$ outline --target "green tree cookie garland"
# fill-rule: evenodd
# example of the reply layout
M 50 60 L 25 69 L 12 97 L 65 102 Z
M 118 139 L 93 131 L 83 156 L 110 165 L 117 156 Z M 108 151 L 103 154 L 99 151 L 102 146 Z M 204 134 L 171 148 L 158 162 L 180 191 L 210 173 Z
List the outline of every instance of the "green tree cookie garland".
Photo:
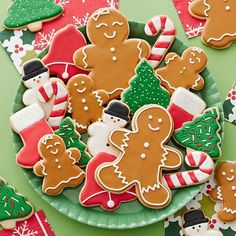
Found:
M 87 146 L 81 141 L 80 140 L 80 135 L 75 129 L 74 123 L 70 117 L 65 117 L 67 118 L 63 119 L 58 130 L 57 129 L 54 133 L 60 136 L 64 141 L 67 149 L 70 148 L 76 148 L 80 150 L 81 154 L 81 159 L 79 164 L 81 167 L 86 166 L 90 159 L 91 158 L 89 154 L 86 150 Z
M 13 1 L 8 10 L 8 14 L 4 21 L 4 24 L 5 28 L 12 30 L 21 28 L 28 27 L 30 31 L 34 32 L 40 30 L 42 27 L 42 22 L 44 21 L 48 21 L 57 17 L 63 13 L 63 9 L 60 5 L 55 4 L 53 0 L 13 0 Z
M 213 158 L 217 158 L 221 155 L 221 151 L 220 147 L 221 139 L 219 132 L 221 128 L 219 122 L 219 112 L 217 107 L 211 107 L 213 108 L 206 109 L 203 114 L 196 116 L 192 121 L 184 123 L 182 127 L 174 131 L 174 139 L 181 145 L 185 147 L 204 152 L 211 156 Z
M 144 105 L 151 104 L 157 104 L 162 106 L 166 108 L 169 104 L 170 100 L 170 96 L 167 90 L 166 90 L 160 85 L 160 81 L 154 74 L 153 68 L 150 66 L 146 60 L 142 60 L 138 65 L 136 68 L 136 75 L 131 79 L 129 83 L 129 87 L 122 93 L 122 100 L 129 106 L 132 115 L 141 107 Z
M 30 217 L 34 213 L 34 209 L 32 205 L 28 202 L 26 201 L 25 197 L 15 192 L 14 188 L 6 184 L 5 180 L 0 177 L 0 223 L 4 229 L 10 229 L 15 228 L 17 220 L 18 221 L 24 220 Z

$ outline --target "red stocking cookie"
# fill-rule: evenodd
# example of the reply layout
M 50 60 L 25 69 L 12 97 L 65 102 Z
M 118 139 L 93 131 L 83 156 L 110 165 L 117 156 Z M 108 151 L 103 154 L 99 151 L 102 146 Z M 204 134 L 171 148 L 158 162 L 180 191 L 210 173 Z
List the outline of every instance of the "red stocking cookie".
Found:
M 23 142 L 23 146 L 21 150 L 17 153 L 16 157 L 16 161 L 21 167 L 26 168 L 33 168 L 34 164 L 40 160 L 40 156 L 38 152 L 38 142 L 44 135 L 49 134 L 53 132 L 51 128 L 44 118 L 45 114 L 38 104 L 33 104 L 17 112 L 10 117 L 10 123 L 15 132 L 17 132 L 21 137 Z
M 89 76 L 83 75 L 76 75 L 70 79 L 67 85 L 69 92 L 69 112 L 72 113 L 72 119 L 75 121 L 77 129 L 80 133 L 84 133 L 87 129 L 90 122 L 94 122 L 98 120 L 102 116 L 103 106 L 105 104 L 109 101 L 109 97 L 105 90 L 94 90 L 95 86 L 93 80 Z
M 221 209 L 218 213 L 218 217 L 224 222 L 230 222 L 236 220 L 236 164 L 234 163 L 225 162 L 221 164 L 220 165 L 217 170 L 215 175 L 215 179 L 218 185 L 218 186 L 212 189 L 210 195 L 211 199 L 215 202 L 222 202 L 223 205 Z
M 161 80 L 161 84 L 166 87 L 168 91 L 172 94 L 178 87 L 182 87 L 188 89 L 199 90 L 203 88 L 204 84 L 204 79 L 198 74 L 205 69 L 207 61 L 206 55 L 202 49 L 197 47 L 190 47 L 184 51 L 181 57 L 175 53 L 171 52 L 165 58 L 166 66 L 158 69 L 155 71 L 157 75 Z
M 50 45 L 48 53 L 42 60 L 47 67 L 49 68 L 50 74 L 56 75 L 64 81 L 68 81 L 71 77 L 77 74 L 86 73 L 86 72 L 80 69 L 74 65 L 73 60 L 73 54 L 77 49 L 86 45 L 86 41 L 82 33 L 76 29 L 74 25 L 67 25 L 66 27 L 58 31 L 54 36 Z
M 74 61 L 77 66 L 83 69 L 91 70 L 90 76 L 95 82 L 96 89 L 104 89 L 109 92 L 112 93 L 118 90 L 117 96 L 124 88 L 128 87 L 128 81 L 135 73 L 135 68 L 141 59 L 149 57 L 150 47 L 146 41 L 139 39 L 127 39 L 129 35 L 129 25 L 127 19 L 119 11 L 114 8 L 102 8 L 93 13 L 93 14 L 89 19 L 87 25 L 87 35 L 92 44 L 79 49 L 74 55 Z
M 136 195 L 134 189 L 132 189 L 124 193 L 120 194 L 115 194 L 107 191 L 103 189 L 97 184 L 95 176 L 95 172 L 98 166 L 99 166 L 104 163 L 113 161 L 117 158 L 115 156 L 102 152 L 92 158 L 88 165 L 86 169 L 86 181 L 80 193 L 80 203 L 84 206 L 90 207 L 99 205 L 99 206 L 105 210 L 109 211 L 113 211 L 117 209 L 120 205 L 123 202 L 127 202 L 136 199 Z
M 169 187 L 162 182 L 162 170 L 174 170 L 179 168 L 182 164 L 183 157 L 179 151 L 169 146 L 165 145 L 171 136 L 173 128 L 172 120 L 170 115 L 166 109 L 158 105 L 146 105 L 139 109 L 134 115 L 132 122 L 132 131 L 125 129 L 114 130 L 111 134 L 110 139 L 111 143 L 123 153 L 113 163 L 105 164 L 98 168 L 97 173 L 97 180 L 100 185 L 107 190 L 116 193 L 123 193 L 133 186 L 135 186 L 138 199 L 144 205 L 151 208 L 159 209 L 168 205 L 171 199 L 171 193 Z
M 54 134 L 49 135 L 45 135 L 39 142 L 38 148 L 42 159 L 34 165 L 34 173 L 38 176 L 43 177 L 42 191 L 49 195 L 58 195 L 62 192 L 64 188 L 69 187 L 75 187 L 80 185 L 84 179 L 85 173 L 76 165 L 79 161 L 81 155 L 78 149 L 74 148 L 66 149 L 63 139 L 58 136 Z
M 189 6 L 189 11 L 191 15 L 197 18 L 202 19 L 206 19 L 206 23 L 203 30 L 202 36 L 202 40 L 205 44 L 219 49 L 229 47 L 236 39 L 236 10 L 235 6 L 236 2 L 235 0 L 194 0 Z

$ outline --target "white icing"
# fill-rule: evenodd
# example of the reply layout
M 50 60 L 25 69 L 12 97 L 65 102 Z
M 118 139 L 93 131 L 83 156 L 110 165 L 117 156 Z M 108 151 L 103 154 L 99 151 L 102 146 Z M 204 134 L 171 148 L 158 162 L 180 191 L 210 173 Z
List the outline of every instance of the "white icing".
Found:
M 111 52 L 115 52 L 115 48 L 113 47 L 111 47 L 110 50 Z
M 85 84 L 85 81 L 81 81 L 81 84 Z
M 144 145 L 145 148 L 147 148 L 151 145 L 150 144 L 149 142 L 145 142 Z
M 139 42 L 137 46 L 137 48 L 139 52 L 139 58 L 141 61 L 142 57 L 142 50 L 140 46 L 141 46 L 141 42 L 143 41 L 139 40 Z
M 211 8 L 211 7 L 207 2 L 207 0 L 204 0 L 204 4 L 206 7 L 205 12 L 204 10 L 204 15 L 207 16 L 208 16 L 208 12 Z
M 226 181 L 232 182 L 235 178 L 235 176 L 233 176 L 225 178 L 228 180 Z
M 59 168 L 57 169 L 61 169 L 61 165 L 56 166 Z
M 59 161 L 59 159 L 55 159 L 55 162 L 58 163 Z
M 226 6 L 225 10 L 226 9 L 228 11 L 232 10 L 231 9 L 231 7 L 230 6 Z
M 152 120 L 153 118 L 152 114 L 151 116 L 150 114 L 148 117 L 149 120 Z
M 97 101 L 101 107 L 103 105 L 103 101 L 101 97 L 102 96 L 100 96 L 98 91 L 94 91 L 93 94 L 94 94 L 96 99 L 97 99 Z
M 114 39 L 116 36 L 117 32 L 116 31 L 112 31 L 114 32 L 110 35 L 109 35 L 106 33 L 104 33 L 104 36 L 108 39 Z
M 234 173 L 234 170 L 232 169 L 231 168 L 230 173 Z
M 158 123 L 160 123 L 160 125 L 163 121 L 160 117 L 158 120 Z
M 199 75 L 198 79 L 197 79 L 192 87 L 193 89 L 198 86 L 198 82 L 203 78 L 200 76 Z
M 139 156 L 143 159 L 147 158 L 146 157 L 146 154 L 144 153 L 143 153 Z
M 80 90 L 81 89 L 77 89 L 77 92 L 80 93 L 84 93 L 86 91 L 86 87 L 84 87 L 84 88 Z
M 49 135 L 45 136 L 42 141 L 43 144 L 46 145 L 48 141 L 53 139 L 53 137 L 50 133 Z
M 109 8 L 104 8 L 97 10 L 94 14 L 93 12 L 92 18 L 96 21 L 98 21 L 99 17 L 103 15 L 107 15 L 110 14 Z
M 78 85 L 78 83 L 74 83 L 74 86 L 77 87 Z
M 221 200 L 222 202 L 223 198 L 221 188 L 221 186 L 218 186 L 217 189 L 217 199 Z
M 85 53 L 86 48 L 85 46 L 82 50 L 82 54 L 84 55 L 83 60 L 82 60 L 84 64 L 84 68 L 87 68 L 88 66 L 87 61 L 86 63 L 87 56 L 86 51 Z
M 143 195 L 146 191 L 147 194 L 149 191 L 155 191 L 156 189 L 160 189 L 160 183 L 157 183 L 152 186 L 148 186 L 145 188 L 144 186 L 141 190 L 141 192 Z
M 200 53 L 204 52 L 203 51 L 203 49 L 199 47 L 192 47 L 192 51 Z
M 86 111 L 90 110 L 89 109 L 88 106 L 85 106 L 84 109 Z
M 230 213 L 234 215 L 235 213 L 236 215 L 236 210 L 231 209 L 226 207 L 224 207 L 223 210 L 224 211 L 228 213 Z
M 168 59 L 165 63 L 168 64 L 172 61 L 176 60 L 174 59 L 177 58 L 177 55 L 174 55 L 174 56 Z
M 96 24 L 96 28 L 107 27 L 108 27 L 108 24 L 106 23 L 101 23 L 97 25 Z
M 117 61 L 117 57 L 115 56 L 113 56 L 112 59 L 112 61 Z
M 121 22 L 116 21 L 112 23 L 112 26 L 119 25 L 117 26 L 122 26 L 124 24 Z
M 55 149 L 55 151 L 51 150 L 50 153 L 54 155 L 58 154 L 59 150 L 60 149 Z
M 86 103 L 87 100 L 84 98 L 82 99 L 82 103 Z
M 109 200 L 107 203 L 107 206 L 110 208 L 114 207 L 115 203 L 113 200 Z
M 151 126 L 150 122 L 148 125 L 149 129 L 151 129 L 153 131 L 159 131 L 160 129 L 160 127 L 155 127 L 155 128 Z
M 117 174 L 118 174 L 118 178 L 120 178 L 122 183 L 124 184 L 128 184 L 127 180 L 126 182 L 126 176 L 125 178 L 122 174 L 122 171 L 120 171 L 118 166 L 115 164 L 113 164 L 114 169 L 115 168 L 114 172 Z
M 227 33 L 223 34 L 220 38 L 213 38 L 213 37 L 208 39 L 207 42 L 209 42 L 213 40 L 214 41 L 220 41 L 225 37 L 227 36 L 234 37 L 236 36 L 236 33 Z
M 54 146 L 52 145 L 48 145 L 47 144 L 46 149 L 52 148 Z

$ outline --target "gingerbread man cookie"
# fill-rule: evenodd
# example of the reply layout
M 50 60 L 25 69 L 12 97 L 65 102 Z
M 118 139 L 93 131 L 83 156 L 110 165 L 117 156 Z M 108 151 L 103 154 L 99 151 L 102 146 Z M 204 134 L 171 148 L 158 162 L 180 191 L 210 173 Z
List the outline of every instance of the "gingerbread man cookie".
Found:
M 161 84 L 166 87 L 171 94 L 178 88 L 181 87 L 188 89 L 199 90 L 203 88 L 204 84 L 204 79 L 198 74 L 206 68 L 207 61 L 207 57 L 205 53 L 201 48 L 195 47 L 190 47 L 184 51 L 181 57 L 175 53 L 171 52 L 165 58 L 166 66 L 158 69 L 155 71 L 157 75 L 161 80 Z
M 172 134 L 173 126 L 172 118 L 166 109 L 158 105 L 146 105 L 139 109 L 134 115 L 132 122 L 132 131 L 125 129 L 114 130 L 110 136 L 110 140 L 111 144 L 123 153 L 113 162 L 104 164 L 98 168 L 96 174 L 98 183 L 107 190 L 116 193 L 123 193 L 135 185 L 138 198 L 142 204 L 150 208 L 160 209 L 168 205 L 171 199 L 171 193 L 169 188 L 162 180 L 162 170 L 174 170 L 179 168 L 182 164 L 183 158 L 181 153 L 177 150 L 169 146 L 165 145 L 168 141 Z
M 74 148 L 67 149 L 64 142 L 62 138 L 54 134 L 46 135 L 39 141 L 39 146 L 38 148 L 42 158 L 43 159 L 36 163 L 34 167 L 34 172 L 37 176 L 44 177 L 42 187 L 43 192 L 49 195 L 58 195 L 62 192 L 65 187 L 75 187 L 80 185 L 85 177 L 85 173 L 75 164 L 79 163 L 81 155 L 78 149 Z
M 217 170 L 215 175 L 215 179 L 218 185 L 210 191 L 210 198 L 215 202 L 222 202 L 223 205 L 221 209 L 218 213 L 218 217 L 224 222 L 230 222 L 236 220 L 236 164 L 234 163 L 225 162 L 221 163 Z
M 150 46 L 146 41 L 139 39 L 128 39 L 130 29 L 127 19 L 119 11 L 114 8 L 102 8 L 93 13 L 93 14 L 89 19 L 87 25 L 87 36 L 92 44 L 81 48 L 74 54 L 74 63 L 82 69 L 91 70 L 90 76 L 94 81 L 97 89 L 103 89 L 111 93 L 115 92 L 118 97 L 121 91 L 128 86 L 128 81 L 132 78 L 135 73 L 135 68 L 141 59 L 148 58 L 150 51 Z
M 72 113 L 72 118 L 76 125 L 77 130 L 81 133 L 85 133 L 88 127 L 91 122 L 95 122 L 102 116 L 103 106 L 105 104 L 109 101 L 109 96 L 105 90 L 94 90 L 95 86 L 93 80 L 89 76 L 80 74 L 82 75 L 77 75 L 72 77 L 69 81 L 67 85 L 69 92 L 69 108 L 68 112 Z
M 236 4 L 236 0 L 194 0 L 189 6 L 189 11 L 191 15 L 199 19 L 206 19 L 206 23 L 203 30 L 202 36 L 202 40 L 204 44 L 220 49 L 229 47 L 236 39 L 236 7 L 235 9 Z

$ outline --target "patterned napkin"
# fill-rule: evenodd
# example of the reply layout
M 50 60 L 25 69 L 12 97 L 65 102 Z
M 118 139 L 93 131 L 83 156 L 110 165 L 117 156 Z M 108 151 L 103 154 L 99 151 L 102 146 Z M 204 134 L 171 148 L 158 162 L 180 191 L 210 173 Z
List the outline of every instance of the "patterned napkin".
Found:
M 197 37 L 195 36 L 201 35 L 205 22 L 204 20 L 200 20 L 193 17 L 189 14 L 188 9 L 189 4 L 194 0 L 173 0 L 175 7 L 183 26 L 184 30 L 185 31 L 188 38 Z
M 32 33 L 27 30 L 18 30 L 12 31 L 4 30 L 0 32 L 0 41 L 2 45 L 13 62 L 15 66 L 20 74 L 22 73 L 21 68 L 24 63 L 30 59 L 35 58 L 43 49 L 49 45 L 55 32 L 62 28 L 68 24 L 73 24 L 79 27 L 85 25 L 91 13 L 98 9 L 102 7 L 114 7 L 118 8 L 119 4 L 119 0 L 55 0 L 55 4 L 56 3 L 64 7 L 64 12 L 62 16 L 54 20 L 49 22 L 44 22 L 42 30 L 36 33 Z

